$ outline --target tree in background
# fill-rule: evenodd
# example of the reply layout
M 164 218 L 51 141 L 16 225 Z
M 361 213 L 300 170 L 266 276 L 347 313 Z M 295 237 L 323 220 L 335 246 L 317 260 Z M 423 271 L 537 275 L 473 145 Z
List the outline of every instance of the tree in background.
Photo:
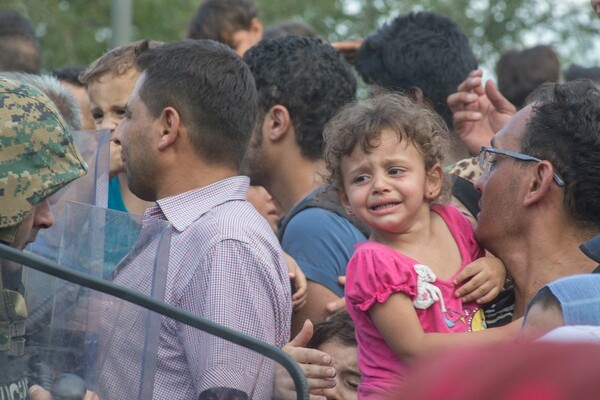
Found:
M 565 65 L 574 62 L 585 65 L 600 65 L 599 52 L 593 49 L 600 36 L 600 21 L 596 20 L 588 0 L 575 1 L 553 0 L 446 0 L 329 0 L 256 0 L 260 10 L 261 19 L 266 26 L 294 18 L 308 22 L 325 40 L 332 41 L 365 36 L 389 19 L 400 13 L 424 10 L 433 10 L 452 17 L 461 24 L 470 38 L 481 64 L 491 71 L 499 53 L 510 47 L 521 48 L 541 43 L 555 45 Z M 30 17 L 42 44 L 44 69 L 48 70 L 68 64 L 88 64 L 106 51 L 110 45 L 110 14 L 111 0 L 2 0 L 2 8 L 18 11 Z M 132 39 L 151 38 L 157 40 L 170 41 L 184 38 L 187 27 L 201 0 L 134 0 Z

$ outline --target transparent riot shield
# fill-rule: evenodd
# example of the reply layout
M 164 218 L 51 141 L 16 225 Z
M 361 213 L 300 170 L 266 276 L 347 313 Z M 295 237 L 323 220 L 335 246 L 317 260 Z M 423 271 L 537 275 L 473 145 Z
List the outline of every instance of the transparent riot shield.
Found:
M 71 201 L 107 208 L 108 202 L 110 143 L 110 133 L 107 129 L 103 131 L 76 131 L 72 133 L 74 141 L 88 166 L 88 174 L 70 183 L 49 198 L 55 220 L 54 226 L 40 231 L 35 241 L 28 246 L 28 250 L 58 262 L 58 254 L 61 244 L 63 214 L 66 202 Z
M 56 377 L 66 373 L 81 379 L 87 387 L 107 399 L 151 399 L 154 384 L 161 319 L 159 315 L 144 308 L 115 297 L 27 268 L 22 273 L 29 315 L 26 321 L 26 352 L 31 358 L 32 377 L 29 382 L 49 387 Z M 170 225 L 167 221 L 150 219 L 142 223 L 141 218 L 129 214 L 81 203 L 66 202 L 62 219 L 62 232 L 57 260 L 61 267 L 91 277 L 124 285 L 138 293 L 160 300 L 164 299 L 170 242 Z M 128 260 L 127 267 L 120 267 L 122 260 Z
M 54 314 L 71 315 L 58 325 L 56 317 L 42 336 L 50 339 L 37 342 L 30 340 L 25 348 L 31 371 L 29 382 L 45 385 L 54 395 L 54 400 L 65 398 L 65 389 L 73 393 L 79 390 L 79 394 L 68 399 L 81 399 L 84 389 L 95 392 L 100 400 L 145 399 L 308 399 L 308 386 L 301 369 L 289 356 L 274 346 L 190 314 L 144 294 L 80 272 L 61 267 L 37 255 L 21 252 L 0 243 L 0 257 L 26 265 L 42 273 L 58 277 L 57 289 L 71 284 L 73 291 L 84 292 L 70 308 L 66 304 L 61 311 L 55 310 Z M 171 353 L 173 342 L 162 342 L 162 350 L 157 352 L 153 343 L 157 338 L 155 321 L 160 320 L 167 326 L 175 323 L 178 334 L 198 335 L 202 344 L 196 348 L 186 348 L 185 353 L 197 359 L 212 358 L 203 364 L 187 363 L 177 366 Z M 226 363 L 218 359 L 221 349 L 230 355 Z M 60 296 L 65 290 L 54 290 L 54 297 Z M 145 336 L 140 336 L 141 327 L 147 327 Z M 193 383 L 188 379 L 189 373 L 194 374 Z

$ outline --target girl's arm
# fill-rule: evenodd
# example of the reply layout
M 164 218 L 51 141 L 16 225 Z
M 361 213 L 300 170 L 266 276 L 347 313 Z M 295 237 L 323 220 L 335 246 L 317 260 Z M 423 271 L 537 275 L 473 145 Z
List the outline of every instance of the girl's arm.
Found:
M 468 302 L 475 301 L 479 304 L 485 304 L 491 302 L 500 292 L 504 286 L 506 278 L 506 268 L 500 259 L 492 256 L 486 256 L 478 259 L 467 265 L 454 279 L 454 284 L 458 285 L 464 282 L 466 283 L 455 292 L 456 297 L 462 297 L 464 302 Z
M 394 293 L 383 303 L 376 303 L 370 308 L 369 313 L 375 325 L 387 343 L 401 361 L 408 362 L 429 352 L 451 349 L 461 346 L 470 346 L 495 343 L 513 340 L 517 338 L 521 328 L 521 319 L 503 327 L 474 332 L 458 333 L 425 333 L 422 327 L 410 297 L 403 293 Z

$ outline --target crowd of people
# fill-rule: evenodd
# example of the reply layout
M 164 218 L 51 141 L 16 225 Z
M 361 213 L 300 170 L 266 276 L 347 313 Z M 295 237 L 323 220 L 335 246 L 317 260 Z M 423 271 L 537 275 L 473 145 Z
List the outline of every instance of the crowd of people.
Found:
M 506 50 L 496 65 L 498 85 L 484 79 L 467 37 L 455 20 L 428 10 L 400 15 L 364 38 L 325 44 L 308 25 L 292 21 L 264 29 L 252 0 L 205 0 L 191 20 L 185 41 L 166 42 L 146 38 L 111 49 L 87 66 L 69 66 L 42 74 L 41 50 L 30 21 L 16 12 L 0 10 L 0 242 L 22 251 L 41 231 L 55 225 L 53 195 L 87 173 L 88 167 L 74 141 L 78 131 L 110 132 L 105 175 L 94 173 L 106 183 L 106 209 L 143 217 L 135 251 L 103 265 L 102 278 L 282 349 L 301 365 L 313 399 L 526 399 L 596 398 L 600 393 L 592 368 L 600 350 L 600 200 L 600 89 L 595 68 L 571 67 L 561 83 L 559 55 L 549 46 Z M 82 377 L 84 399 L 295 399 L 296 387 L 287 372 L 262 356 L 219 337 L 164 317 L 159 321 L 154 342 L 146 336 L 152 324 L 106 301 L 93 317 L 95 350 L 103 362 Z M 41 355 L 26 327 L 28 316 L 22 266 L 0 259 L 0 399 L 58 400 L 64 374 L 82 369 L 49 363 L 46 376 L 31 372 Z M 169 238 L 163 288 L 157 292 L 156 249 L 165 244 L 152 223 L 168 222 Z M 357 99 L 357 75 L 369 86 L 369 99 Z M 137 391 L 152 369 L 150 390 Z M 590 1 L 600 17 L 598 0 Z

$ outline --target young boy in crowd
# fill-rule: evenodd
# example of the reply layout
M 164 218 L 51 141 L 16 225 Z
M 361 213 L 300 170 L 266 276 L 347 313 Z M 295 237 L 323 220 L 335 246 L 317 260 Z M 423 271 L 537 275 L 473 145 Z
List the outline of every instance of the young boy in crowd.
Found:
M 123 167 L 121 157 L 121 143 L 114 138 L 114 131 L 124 117 L 125 106 L 130 95 L 140 74 L 134 62 L 136 52 L 143 52 L 148 49 L 156 47 L 163 43 L 145 40 L 122 45 L 110 51 L 93 62 L 80 77 L 81 82 L 86 86 L 90 101 L 90 106 L 96 129 L 101 130 L 109 130 L 111 134 L 110 155 L 110 176 L 108 208 L 138 215 L 142 215 L 150 203 L 141 200 L 131 193 L 127 185 L 127 179 Z

